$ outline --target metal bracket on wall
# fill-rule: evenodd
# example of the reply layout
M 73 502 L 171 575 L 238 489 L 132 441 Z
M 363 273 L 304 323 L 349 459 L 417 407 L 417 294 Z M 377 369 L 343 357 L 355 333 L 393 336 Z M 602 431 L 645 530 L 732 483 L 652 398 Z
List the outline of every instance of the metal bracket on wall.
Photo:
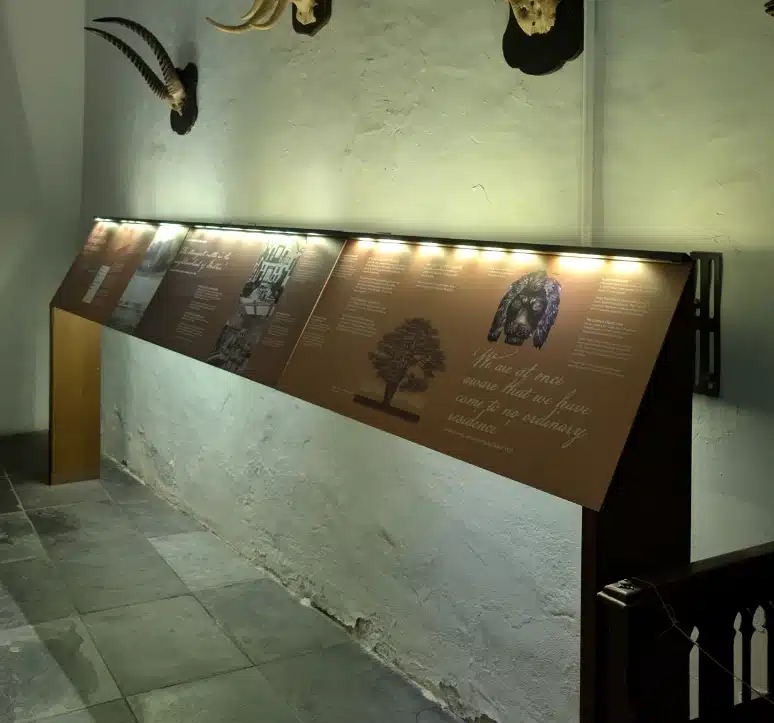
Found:
M 694 393 L 715 397 L 720 395 L 721 349 L 721 337 L 720 322 L 722 279 L 722 253 L 692 252 L 691 256 L 696 262 L 695 314 L 696 358 L 694 385 Z

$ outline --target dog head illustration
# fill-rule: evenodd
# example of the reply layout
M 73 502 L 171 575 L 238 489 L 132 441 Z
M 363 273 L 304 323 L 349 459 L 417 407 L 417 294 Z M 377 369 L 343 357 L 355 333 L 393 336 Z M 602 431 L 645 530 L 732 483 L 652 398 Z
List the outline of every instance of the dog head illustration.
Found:
M 561 286 L 556 280 L 549 278 L 543 270 L 526 274 L 512 284 L 500 302 L 488 334 L 488 340 L 495 343 L 502 333 L 506 344 L 520 346 L 531 337 L 536 348 L 540 349 L 546 341 L 549 333 L 555 322 L 558 314 L 561 291 Z

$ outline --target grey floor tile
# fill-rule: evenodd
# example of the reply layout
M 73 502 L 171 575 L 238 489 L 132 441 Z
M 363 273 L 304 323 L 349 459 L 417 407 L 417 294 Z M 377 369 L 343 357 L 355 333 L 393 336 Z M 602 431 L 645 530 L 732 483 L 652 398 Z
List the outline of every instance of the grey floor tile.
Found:
M 81 621 L 75 617 L 35 626 L 27 626 L 9 631 L 0 631 L 0 720 L 14 722 L 27 721 L 65 713 L 117 699 L 121 696 L 117 687 Z
M 218 627 L 205 610 L 192 596 L 174 598 L 86 615 L 84 620 L 106 662 L 115 676 L 119 686 L 125 695 L 131 695 L 250 666 L 249 661 Z
M 415 718 L 415 723 L 462 723 L 462 720 L 438 707 L 433 707 L 431 703 L 427 702 L 427 708 L 422 710 Z
M 122 467 L 116 465 L 110 461 L 103 459 L 101 469 L 101 481 L 104 488 L 113 500 L 120 503 L 142 501 L 158 497 L 153 489 L 132 476 Z
M 5 475 L 2 467 L 0 464 L 0 514 L 4 514 L 14 512 L 21 511 L 21 506 L 9 479 Z
M 39 723 L 136 723 L 136 719 L 126 701 L 122 699 L 89 708 L 44 719 L 39 719 Z
M 274 692 L 258 670 L 251 668 L 132 697 L 129 701 L 140 723 L 298 723 L 298 719 L 286 703 Z
M 99 547 L 125 542 L 140 536 L 117 504 L 109 500 L 103 500 L 30 511 L 28 515 L 48 552 L 55 558 L 68 555 L 74 549 L 86 548 L 94 546 Z
M 204 531 L 203 527 L 192 517 L 176 509 L 166 501 L 158 497 L 154 497 L 146 500 L 124 503 L 120 504 L 121 509 L 138 530 L 148 537 L 160 537 L 189 532 Z
M 44 550 L 24 511 L 0 515 L 0 563 L 8 562 L 43 556 Z
M 350 639 L 346 631 L 317 611 L 302 605 L 278 584 L 269 578 L 229 586 L 199 591 L 195 595 L 210 613 L 253 662 L 257 664 L 343 643 Z
M 75 611 L 67 589 L 58 572 L 47 559 L 38 558 L 0 564 L 0 629 L 9 629 L 58 619 L 74 615 Z
M 147 540 L 139 537 L 84 549 L 79 548 L 71 549 L 69 555 L 60 557 L 57 562 L 57 568 L 68 587 L 72 601 L 80 612 L 84 613 L 140 603 L 186 594 L 188 590 L 179 578 Z
M 107 499 L 108 495 L 98 480 L 78 482 L 58 485 L 50 485 L 36 481 L 28 481 L 18 482 L 14 481 L 14 486 L 24 508 L 28 510 L 85 502 L 90 502 Z
M 48 431 L 43 431 L 3 437 L 0 437 L 0 471 L 7 471 L 13 481 L 30 480 L 46 480 L 48 475 Z
M 274 689 L 296 710 L 302 720 L 317 723 L 362 723 L 367 720 L 382 723 L 413 723 L 418 713 L 432 706 L 420 692 L 399 676 L 380 664 L 353 642 L 334 647 L 259 667 Z
M 202 589 L 262 578 L 266 575 L 234 551 L 214 535 L 208 532 L 192 532 L 188 533 L 150 539 L 154 546 L 185 583 L 193 590 Z

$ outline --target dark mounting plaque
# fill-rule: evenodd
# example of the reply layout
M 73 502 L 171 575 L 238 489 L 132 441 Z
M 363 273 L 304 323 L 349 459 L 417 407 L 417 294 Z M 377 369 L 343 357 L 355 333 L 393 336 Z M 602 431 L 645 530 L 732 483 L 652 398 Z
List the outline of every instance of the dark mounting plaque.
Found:
M 694 393 L 715 397 L 720 396 L 721 368 L 721 327 L 722 253 L 708 252 L 692 252 L 691 256 L 696 263 L 695 317 L 696 355 Z

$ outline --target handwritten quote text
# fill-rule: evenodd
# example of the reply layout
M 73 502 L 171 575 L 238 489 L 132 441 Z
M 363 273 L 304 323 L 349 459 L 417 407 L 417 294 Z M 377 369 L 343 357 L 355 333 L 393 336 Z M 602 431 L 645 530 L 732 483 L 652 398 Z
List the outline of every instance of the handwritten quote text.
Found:
M 575 400 L 577 389 L 565 389 L 565 377 L 550 375 L 540 371 L 537 364 L 525 367 L 514 366 L 506 360 L 518 353 L 498 354 L 492 350 L 474 352 L 473 370 L 487 370 L 489 378 L 485 379 L 477 376 L 465 376 L 462 382 L 467 389 L 454 399 L 465 410 L 449 413 L 447 421 L 487 435 L 497 435 L 502 424 L 509 427 L 512 423 L 533 425 L 557 434 L 563 439 L 561 448 L 565 449 L 587 436 L 588 430 L 583 421 L 593 410 Z M 482 392 L 495 392 L 500 399 L 485 399 Z M 491 380 L 491 371 L 500 375 L 496 381 Z

